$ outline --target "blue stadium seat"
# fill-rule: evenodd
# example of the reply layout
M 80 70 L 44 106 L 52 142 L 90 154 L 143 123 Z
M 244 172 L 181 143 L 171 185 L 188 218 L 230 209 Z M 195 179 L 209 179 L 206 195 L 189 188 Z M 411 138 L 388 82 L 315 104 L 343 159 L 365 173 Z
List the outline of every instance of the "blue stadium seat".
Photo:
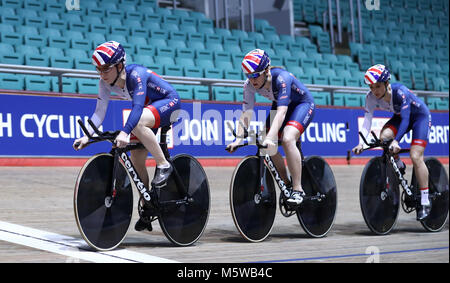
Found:
M 189 85 L 183 85 L 175 84 L 174 86 L 181 99 L 189 100 L 193 100 L 194 99 L 193 90 L 193 86 Z
M 23 90 L 24 88 L 24 77 L 21 75 L 6 73 L 0 73 L 0 89 L 4 89 Z M 1 56 L 0 54 L 0 58 L 1 60 Z
M 92 79 L 78 79 L 77 82 L 77 92 L 81 94 L 98 94 L 98 80 Z
M 193 86 L 194 99 L 197 100 L 209 100 L 209 90 L 207 86 Z
M 214 87 L 213 90 L 213 94 L 214 100 L 219 101 L 235 101 L 234 93 L 233 89 L 232 89 L 228 87 Z
M 43 91 L 47 92 L 51 91 L 51 82 L 50 77 L 42 76 L 28 75 L 26 76 L 25 77 L 25 88 L 26 90 L 37 91 Z
M 77 80 L 79 80 L 75 78 L 63 77 L 62 80 L 63 87 L 62 92 L 65 93 L 76 93 L 77 91 Z M 52 91 L 55 92 L 59 92 L 59 81 L 57 77 L 52 77 L 51 80 Z

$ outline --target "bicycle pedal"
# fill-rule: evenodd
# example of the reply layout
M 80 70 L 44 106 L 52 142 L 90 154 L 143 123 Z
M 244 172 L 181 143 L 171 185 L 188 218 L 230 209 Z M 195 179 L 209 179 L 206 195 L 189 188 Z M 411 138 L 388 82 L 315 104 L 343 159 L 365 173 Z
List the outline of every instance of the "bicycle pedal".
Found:
M 139 232 L 145 230 L 145 229 L 150 232 L 153 230 L 152 226 L 151 221 L 146 220 L 142 218 L 141 218 L 136 222 L 135 226 L 135 230 Z

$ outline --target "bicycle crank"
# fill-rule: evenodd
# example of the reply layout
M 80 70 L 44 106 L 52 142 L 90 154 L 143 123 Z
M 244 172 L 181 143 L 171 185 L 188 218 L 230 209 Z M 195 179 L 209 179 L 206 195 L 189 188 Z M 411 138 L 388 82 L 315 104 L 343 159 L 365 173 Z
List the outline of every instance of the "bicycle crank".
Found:
M 285 199 L 281 194 L 279 197 L 279 207 L 281 214 L 285 217 L 289 217 L 295 214 L 296 212 L 296 210 L 290 207 L 285 200 Z

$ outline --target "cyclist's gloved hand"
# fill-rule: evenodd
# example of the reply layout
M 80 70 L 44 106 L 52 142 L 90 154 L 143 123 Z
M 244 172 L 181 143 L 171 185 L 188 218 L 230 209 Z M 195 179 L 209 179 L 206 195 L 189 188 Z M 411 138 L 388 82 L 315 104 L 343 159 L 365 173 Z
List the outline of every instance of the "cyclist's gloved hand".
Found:
M 394 139 L 391 143 L 391 144 L 389 148 L 389 149 L 393 154 L 394 152 L 394 154 L 399 152 L 401 148 L 398 143 L 398 141 Z
M 266 152 L 271 156 L 275 155 L 277 153 L 278 147 L 278 142 L 266 137 L 263 142 L 262 145 L 263 146 L 267 146 L 267 149 L 264 151 Z
M 227 144 L 226 150 L 230 152 L 231 153 L 233 153 L 236 149 L 236 148 L 240 143 L 241 141 L 239 140 L 237 140 L 233 142 L 228 145 Z
M 83 149 L 86 145 L 88 143 L 89 139 L 87 136 L 84 136 L 80 138 L 75 140 L 73 144 L 73 148 L 76 150 L 78 150 Z
M 352 151 L 354 154 L 359 155 L 363 150 L 363 144 L 359 144 L 353 148 Z
M 129 143 L 128 138 L 128 134 L 122 131 L 121 131 L 114 141 L 117 147 L 122 148 L 126 146 Z

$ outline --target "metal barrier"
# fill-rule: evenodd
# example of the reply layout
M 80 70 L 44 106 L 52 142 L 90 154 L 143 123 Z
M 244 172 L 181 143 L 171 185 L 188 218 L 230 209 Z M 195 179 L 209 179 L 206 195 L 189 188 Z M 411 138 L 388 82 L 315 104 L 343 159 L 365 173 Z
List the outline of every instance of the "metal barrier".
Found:
M 100 77 L 96 71 L 69 69 L 44 67 L 20 65 L 0 64 L 0 72 L 9 73 L 15 73 L 39 75 L 50 76 L 54 76 L 58 77 L 59 83 L 59 92 L 62 93 L 62 77 L 69 77 L 90 78 L 99 79 Z M 240 80 L 215 79 L 207 78 L 185 77 L 171 76 L 160 76 L 170 83 L 175 84 L 200 85 L 206 85 L 209 89 L 209 99 L 213 101 L 212 87 L 216 86 L 235 87 L 243 87 L 244 81 Z M 305 84 L 305 85 L 310 91 L 329 92 L 331 97 L 331 101 L 334 101 L 333 98 L 334 93 L 352 93 L 367 94 L 368 88 L 342 86 L 323 85 Z M 413 90 L 415 94 L 424 98 L 425 102 L 427 102 L 428 97 L 449 97 L 449 93 L 433 91 Z

